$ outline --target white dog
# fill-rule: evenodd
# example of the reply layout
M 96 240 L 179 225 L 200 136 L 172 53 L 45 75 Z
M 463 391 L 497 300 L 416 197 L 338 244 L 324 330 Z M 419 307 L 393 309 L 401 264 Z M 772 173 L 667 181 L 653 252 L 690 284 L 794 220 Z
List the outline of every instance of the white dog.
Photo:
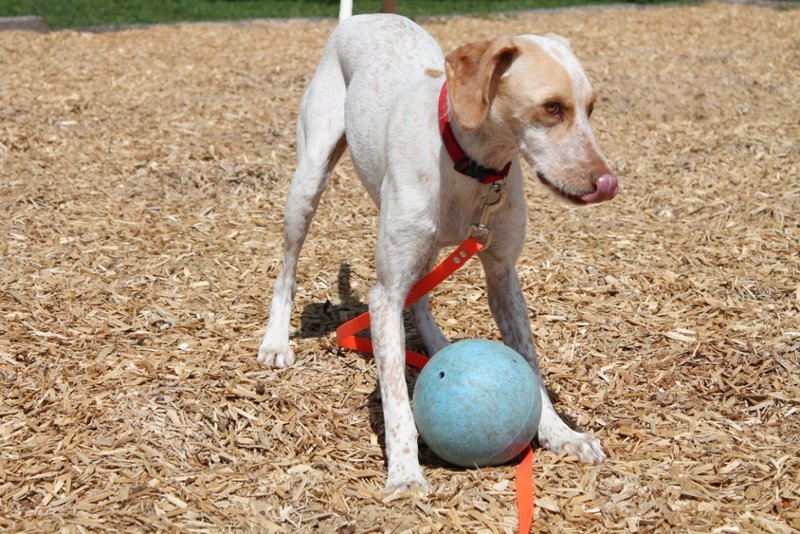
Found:
M 359 179 L 381 211 L 376 254 L 377 279 L 369 298 L 372 334 L 384 416 L 388 465 L 387 492 L 428 489 L 418 461 L 417 436 L 405 380 L 403 305 L 410 288 L 426 272 L 442 248 L 461 244 L 481 215 L 491 181 L 506 187 L 505 203 L 495 208 L 488 222 L 493 234 L 492 244 L 479 254 L 486 276 L 490 308 L 505 343 L 523 355 L 539 374 L 528 315 L 515 266 L 523 245 L 527 214 L 518 154 L 525 159 L 542 182 L 565 199 L 581 204 L 610 200 L 617 193 L 617 180 L 596 144 L 589 122 L 596 94 L 564 37 L 523 35 L 467 44 L 445 56 L 433 38 L 417 24 L 401 16 L 381 14 L 350 17 L 350 2 L 343 2 L 341 23 L 331 35 L 317 69 L 303 98 L 297 126 L 297 169 L 290 186 L 284 214 L 284 262 L 275 284 L 269 319 L 257 360 L 266 366 L 285 367 L 295 362 L 288 338 L 298 255 L 334 165 L 348 146 Z M 539 443 L 554 452 L 573 454 L 588 462 L 599 463 L 606 459 L 600 443 L 592 435 L 575 432 L 560 419 L 543 387 Z M 430 356 L 449 343 L 435 323 L 426 298 L 412 306 L 413 318 Z

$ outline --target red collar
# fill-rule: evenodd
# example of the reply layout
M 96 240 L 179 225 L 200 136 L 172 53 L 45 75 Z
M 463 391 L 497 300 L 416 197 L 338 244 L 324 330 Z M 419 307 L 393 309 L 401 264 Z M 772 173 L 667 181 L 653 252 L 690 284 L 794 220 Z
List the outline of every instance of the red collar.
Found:
M 480 165 L 474 160 L 468 157 L 457 141 L 451 127 L 450 122 L 447 103 L 448 91 L 446 81 L 442 86 L 439 97 L 438 105 L 439 119 L 439 127 L 442 139 L 448 153 L 454 164 L 454 169 L 464 175 L 472 177 L 485 184 L 489 184 L 507 178 L 512 162 L 507 163 L 502 170 L 487 168 Z

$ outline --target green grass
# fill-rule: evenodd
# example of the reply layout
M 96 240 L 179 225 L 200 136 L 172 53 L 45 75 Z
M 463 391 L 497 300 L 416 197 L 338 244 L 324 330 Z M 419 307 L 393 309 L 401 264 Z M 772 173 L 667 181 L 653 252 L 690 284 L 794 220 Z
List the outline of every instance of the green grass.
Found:
M 81 28 L 94 26 L 176 22 L 185 21 L 232 20 L 252 18 L 325 17 L 335 17 L 338 13 L 338 0 L 0 0 L 0 16 L 37 15 L 43 17 L 51 28 Z M 588 4 L 604 4 L 619 3 L 619 0 L 398 0 L 399 13 L 412 17 L 427 15 L 462 13 L 480 13 Z M 354 12 L 380 12 L 380 0 L 354 0 Z M 637 0 L 646 2 L 655 0 Z

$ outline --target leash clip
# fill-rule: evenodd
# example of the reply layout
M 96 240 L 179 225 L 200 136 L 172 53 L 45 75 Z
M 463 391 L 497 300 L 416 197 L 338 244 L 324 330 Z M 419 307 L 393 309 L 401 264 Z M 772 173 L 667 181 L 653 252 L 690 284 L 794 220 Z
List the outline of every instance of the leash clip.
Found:
M 479 222 L 471 224 L 469 235 L 483 245 L 483 249 L 487 248 L 491 242 L 492 233 L 491 228 L 487 225 L 489 217 L 492 213 L 501 207 L 505 201 L 507 194 L 505 187 L 505 183 L 497 181 L 491 184 L 489 190 L 482 200 L 483 202 Z

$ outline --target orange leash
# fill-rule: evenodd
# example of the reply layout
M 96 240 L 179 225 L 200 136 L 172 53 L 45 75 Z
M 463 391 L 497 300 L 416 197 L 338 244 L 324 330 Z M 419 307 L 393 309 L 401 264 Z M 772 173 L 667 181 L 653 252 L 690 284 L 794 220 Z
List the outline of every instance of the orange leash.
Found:
M 469 237 L 466 241 L 437 266 L 426 275 L 411 289 L 404 306 L 408 307 L 429 292 L 462 266 L 484 246 L 475 237 Z M 372 342 L 368 339 L 354 335 L 368 328 L 370 324 L 369 312 L 366 312 L 340 326 L 336 331 L 336 341 L 342 347 L 369 353 L 373 353 Z M 407 349 L 406 354 L 406 360 L 408 364 L 421 369 L 429 359 L 425 356 Z
M 422 278 L 411 290 L 405 302 L 406 308 L 429 292 L 461 267 L 485 246 L 475 238 L 471 236 L 442 262 Z M 532 526 L 534 509 L 533 460 L 534 455 L 532 447 L 528 446 L 520 463 L 517 467 L 515 476 L 518 512 L 519 532 L 528 534 Z M 370 314 L 366 312 L 340 326 L 336 331 L 336 341 L 339 346 L 373 354 L 372 342 L 367 338 L 355 336 L 370 326 Z M 406 363 L 421 369 L 430 358 L 423 355 L 406 349 Z
M 515 477 L 517 500 L 519 532 L 527 534 L 531 531 L 533 521 L 535 501 L 535 492 L 533 480 L 533 465 L 534 455 L 533 448 L 529 445 L 523 453 L 521 461 L 516 468 Z

